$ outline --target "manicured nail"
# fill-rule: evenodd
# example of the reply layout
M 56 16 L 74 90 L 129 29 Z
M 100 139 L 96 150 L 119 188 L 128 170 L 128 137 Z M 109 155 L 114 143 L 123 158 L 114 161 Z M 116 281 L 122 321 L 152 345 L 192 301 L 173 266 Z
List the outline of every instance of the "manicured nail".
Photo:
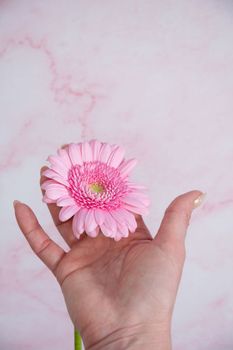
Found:
M 202 193 L 201 195 L 197 197 L 194 201 L 194 208 L 196 208 L 200 206 L 203 202 L 206 197 L 207 193 Z
M 13 203 L 14 207 L 15 207 L 17 203 L 22 203 L 18 200 L 14 200 Z

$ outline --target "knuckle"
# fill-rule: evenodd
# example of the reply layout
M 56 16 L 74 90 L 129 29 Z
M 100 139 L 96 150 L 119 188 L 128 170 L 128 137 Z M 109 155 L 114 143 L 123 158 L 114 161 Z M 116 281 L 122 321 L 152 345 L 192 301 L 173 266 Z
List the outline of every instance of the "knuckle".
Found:
M 39 255 L 41 255 L 52 243 L 51 239 L 47 238 L 49 239 L 44 240 L 40 247 L 39 248 L 36 253 Z

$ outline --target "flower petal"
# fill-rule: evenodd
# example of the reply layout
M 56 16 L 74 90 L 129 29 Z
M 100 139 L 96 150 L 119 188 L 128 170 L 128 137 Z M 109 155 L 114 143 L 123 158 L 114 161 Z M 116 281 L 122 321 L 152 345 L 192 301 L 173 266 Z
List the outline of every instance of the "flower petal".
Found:
M 111 214 L 107 211 L 105 211 L 104 214 L 104 225 L 108 228 L 113 232 L 116 233 L 117 229 L 117 226 L 116 221 Z
M 75 199 L 70 196 L 65 196 L 58 198 L 56 204 L 57 202 L 57 206 L 63 207 L 64 206 L 71 206 L 76 205 L 76 203 Z
M 44 181 L 41 185 L 41 189 L 46 190 L 48 186 L 48 185 L 57 183 L 53 181 L 55 180 L 48 180 Z
M 137 200 L 142 203 L 144 204 L 142 205 L 148 206 L 151 202 L 147 194 L 141 191 L 137 190 L 133 191 L 127 194 L 127 197 L 130 197 Z
M 85 218 L 85 223 L 84 228 L 85 226 L 85 231 L 88 233 L 94 230 L 97 226 L 97 225 L 94 214 L 94 209 L 89 209 L 87 214 Z
M 102 144 L 102 143 L 97 140 L 93 139 L 95 140 L 91 140 L 90 143 L 90 145 L 92 149 L 93 161 L 95 161 L 99 160 L 100 151 Z
M 120 232 L 117 232 L 115 236 L 113 237 L 115 241 L 117 241 L 121 240 L 122 236 Z
M 53 200 L 57 200 L 58 198 L 69 194 L 67 188 L 64 186 L 60 184 L 56 183 L 50 183 L 52 184 L 48 184 L 48 186 L 46 188 L 46 193 L 47 197 Z
M 75 235 L 79 235 L 83 233 L 84 231 L 85 218 L 87 214 L 88 210 L 89 209 L 83 208 L 81 208 L 75 215 L 73 221 L 73 226 L 72 224 L 73 230 Z
M 121 176 L 123 179 L 128 176 L 131 171 L 137 163 L 137 159 L 133 159 L 135 158 L 131 159 L 130 159 L 121 164 L 118 168 L 119 172 L 120 170 Z
M 97 224 L 100 225 L 103 223 L 104 223 L 105 218 L 104 213 L 105 212 L 101 209 L 98 209 L 98 208 L 94 210 L 95 219 Z
M 48 204 L 55 203 L 57 202 L 54 200 L 52 200 L 46 196 L 46 195 L 45 193 L 42 199 L 43 202 Z
M 80 144 L 71 143 L 70 145 L 69 143 L 68 150 L 69 156 L 73 165 L 81 165 L 83 164 L 81 150 Z
M 81 232 L 78 231 L 78 224 L 80 223 L 79 214 L 81 210 L 81 208 L 74 216 L 72 222 L 72 228 L 74 236 L 79 239 L 81 234 L 85 231 L 84 230 Z
M 118 208 L 120 209 L 113 210 L 111 211 L 111 215 L 115 218 L 120 225 L 124 225 L 129 228 L 130 232 L 134 232 L 136 230 L 137 226 L 137 222 L 134 215 L 130 212 L 129 211 L 122 208 Z
M 60 175 L 66 179 L 67 179 L 69 170 L 65 163 L 63 163 L 60 157 L 56 156 L 50 156 L 46 159 L 51 163 L 51 168 L 55 171 Z
M 63 177 L 53 170 L 51 169 L 46 169 L 46 170 L 42 172 L 42 175 L 48 178 L 50 178 L 57 182 L 62 184 L 66 186 L 70 186 L 69 185 L 68 181 L 63 178 Z
M 113 237 L 115 236 L 115 232 L 112 231 L 107 227 L 106 226 L 104 223 L 100 225 L 100 228 L 103 234 L 107 237 Z
M 144 207 L 145 208 L 139 207 L 141 208 L 137 207 L 124 203 L 123 206 L 126 209 L 133 213 L 135 213 L 141 215 L 147 215 L 149 213 L 148 208 Z
M 62 161 L 66 166 L 69 170 L 71 168 L 72 164 L 66 149 L 58 149 L 58 151 L 57 152 L 60 157 Z
M 129 194 L 121 198 L 121 201 L 124 203 L 135 206 L 136 207 L 144 207 L 149 205 L 150 203 L 149 199 L 145 197 L 141 196 L 133 196 L 133 194 Z
M 129 188 L 131 188 L 135 190 L 148 190 L 147 187 L 140 185 L 134 184 L 136 183 L 130 182 L 128 181 L 127 183 Z
M 118 146 L 118 147 L 113 150 L 109 158 L 108 164 L 113 167 L 117 168 L 119 166 L 123 159 L 125 154 L 125 151 L 123 147 Z
M 117 230 L 118 234 L 120 231 L 121 236 L 124 237 L 128 237 L 129 233 L 128 227 L 124 224 L 119 223 L 117 224 L 118 226 L 118 232 Z
M 112 150 L 111 146 L 107 143 L 103 143 L 101 147 L 100 154 L 100 161 L 104 163 L 108 163 L 107 162 L 110 156 Z
M 60 210 L 59 215 L 59 220 L 63 222 L 68 220 L 69 219 L 79 211 L 80 207 L 76 206 L 78 205 L 75 205 L 71 206 L 64 207 Z
M 89 162 L 93 160 L 92 149 L 89 143 L 90 142 L 83 142 L 81 145 L 82 154 L 82 158 L 84 162 Z
M 99 233 L 100 229 L 98 226 L 93 230 L 94 231 L 88 232 L 88 236 L 93 237 L 97 237 Z
M 76 216 L 77 216 L 79 212 L 75 214 L 73 219 L 72 222 L 72 230 L 75 237 L 79 239 L 80 237 L 80 233 L 77 231 L 76 226 L 77 226 L 76 223 L 77 219 L 76 221 Z

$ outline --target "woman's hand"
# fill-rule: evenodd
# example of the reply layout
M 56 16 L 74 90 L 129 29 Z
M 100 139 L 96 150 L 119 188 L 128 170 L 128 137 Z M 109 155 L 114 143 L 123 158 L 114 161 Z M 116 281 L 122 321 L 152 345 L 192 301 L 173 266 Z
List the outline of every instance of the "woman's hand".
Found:
M 58 218 L 59 208 L 54 204 L 47 204 L 57 229 L 71 249 L 67 253 L 48 237 L 40 225 L 35 215 L 28 205 L 15 201 L 15 213 L 18 224 L 34 252 L 54 274 L 60 285 L 64 296 L 68 311 L 76 329 L 80 332 L 82 339 L 87 350 L 106 349 L 137 349 L 142 348 L 167 350 L 171 348 L 170 329 L 173 309 L 185 259 L 185 236 L 192 211 L 198 201 L 194 202 L 203 192 L 195 190 L 179 196 L 171 203 L 167 209 L 157 234 L 153 239 L 141 216 L 136 215 L 138 226 L 136 232 L 130 234 L 128 238 L 123 238 L 118 242 L 106 237 L 101 232 L 97 238 L 91 238 L 84 233 L 78 241 L 72 234 L 71 220 L 61 223 Z

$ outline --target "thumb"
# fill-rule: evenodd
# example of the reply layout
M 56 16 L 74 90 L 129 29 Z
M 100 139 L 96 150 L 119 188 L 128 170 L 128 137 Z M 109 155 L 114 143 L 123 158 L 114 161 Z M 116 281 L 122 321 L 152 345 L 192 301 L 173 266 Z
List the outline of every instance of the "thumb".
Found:
M 190 220 L 193 209 L 200 205 L 203 201 L 205 197 L 206 193 L 197 190 L 193 190 L 178 196 L 171 203 L 167 208 L 157 234 L 154 239 L 156 243 L 175 247 L 177 244 L 184 243 L 187 229 L 189 225 Z

